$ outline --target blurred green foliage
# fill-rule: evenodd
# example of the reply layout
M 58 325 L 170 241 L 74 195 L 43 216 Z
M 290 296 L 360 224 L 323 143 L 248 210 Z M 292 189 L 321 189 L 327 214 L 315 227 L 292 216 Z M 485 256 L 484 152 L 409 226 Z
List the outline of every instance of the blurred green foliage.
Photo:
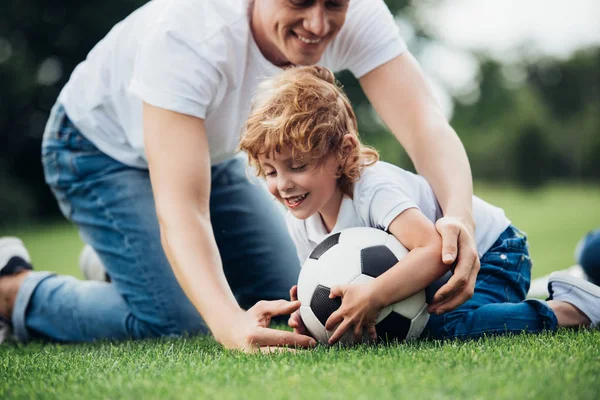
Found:
M 537 187 L 549 180 L 599 181 L 600 175 L 600 66 L 600 48 L 578 52 L 569 60 L 535 60 L 518 65 L 506 66 L 480 55 L 479 98 L 475 103 L 463 103 L 457 98 L 452 123 L 467 149 L 475 178 L 515 182 L 527 187 Z M 67 0 L 3 0 L 0 4 L 0 226 L 20 221 L 54 216 L 58 214 L 56 203 L 44 182 L 40 159 L 40 142 L 49 111 L 73 69 L 113 25 L 146 0 L 90 0 L 83 2 Z M 389 134 L 373 113 L 356 80 L 348 72 L 338 75 L 355 106 L 364 140 L 379 149 L 384 159 L 411 169 L 410 161 L 393 136 Z M 415 54 L 423 43 L 432 40 L 422 28 L 409 0 L 386 0 L 391 10 L 411 23 L 415 31 L 415 37 L 409 46 Z M 525 73 L 525 79 L 516 85 L 506 78 L 507 67 L 517 67 Z

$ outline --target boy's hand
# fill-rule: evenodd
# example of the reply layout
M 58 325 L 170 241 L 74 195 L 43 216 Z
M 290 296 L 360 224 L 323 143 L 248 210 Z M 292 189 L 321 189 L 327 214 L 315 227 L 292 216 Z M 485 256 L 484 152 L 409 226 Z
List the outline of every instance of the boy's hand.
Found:
M 354 326 L 354 335 L 355 341 L 361 341 L 364 328 L 372 340 L 377 340 L 377 335 L 375 327 L 377 318 L 382 308 L 377 305 L 373 299 L 371 285 L 367 284 L 355 284 L 351 285 L 341 285 L 332 287 L 329 298 L 342 297 L 342 304 L 338 310 L 331 314 L 325 325 L 326 330 L 331 330 L 337 325 L 339 325 L 329 340 L 329 344 L 333 344 L 338 341 L 351 326 Z
M 299 334 L 303 335 L 312 336 L 304 324 L 301 318 L 300 311 L 298 310 L 290 315 L 288 322 L 288 326 L 293 327 L 293 332 Z M 297 285 L 294 285 L 290 290 L 290 297 L 291 301 L 298 301 L 297 294 Z

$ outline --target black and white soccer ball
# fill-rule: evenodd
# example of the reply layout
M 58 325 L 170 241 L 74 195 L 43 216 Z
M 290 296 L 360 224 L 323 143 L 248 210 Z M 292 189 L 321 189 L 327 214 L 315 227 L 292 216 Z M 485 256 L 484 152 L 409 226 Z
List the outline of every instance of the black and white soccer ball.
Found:
M 334 331 L 327 331 L 324 326 L 329 316 L 341 306 L 342 298 L 329 299 L 330 288 L 337 285 L 347 284 L 366 283 L 378 277 L 392 267 L 409 252 L 393 235 L 373 228 L 360 227 L 346 229 L 338 233 L 330 235 L 317 246 L 303 265 L 298 282 L 298 298 L 301 302 L 300 312 L 304 324 L 315 339 L 325 344 Z M 376 328 L 378 339 L 383 341 L 406 340 L 418 337 L 424 329 L 429 317 L 425 291 L 423 290 L 408 298 L 383 309 L 377 319 Z M 349 329 L 339 342 L 349 344 L 354 344 L 353 330 Z M 370 341 L 365 331 L 363 341 Z

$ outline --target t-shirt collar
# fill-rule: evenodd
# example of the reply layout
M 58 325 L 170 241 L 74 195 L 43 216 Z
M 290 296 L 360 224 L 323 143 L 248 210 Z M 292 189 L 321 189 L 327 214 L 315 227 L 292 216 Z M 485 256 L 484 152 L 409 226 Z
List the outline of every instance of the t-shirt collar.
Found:
M 327 232 L 319 212 L 306 219 L 305 223 L 308 240 L 314 244 L 318 244 L 327 236 L 347 228 L 359 226 L 359 219 L 354 206 L 353 200 L 349 196 L 344 195 L 341 203 L 337 221 L 331 233 L 327 233 Z

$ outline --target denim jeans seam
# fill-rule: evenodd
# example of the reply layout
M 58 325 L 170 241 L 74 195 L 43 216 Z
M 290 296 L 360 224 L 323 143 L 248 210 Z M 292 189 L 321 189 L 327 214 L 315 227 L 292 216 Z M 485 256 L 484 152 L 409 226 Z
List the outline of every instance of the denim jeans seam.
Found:
M 111 223 L 116 232 L 122 237 L 126 248 L 132 248 L 127 235 L 119 228 L 117 219 L 114 218 L 110 212 L 108 207 L 104 205 L 99 196 L 94 193 L 94 189 L 90 187 L 92 185 L 87 185 L 86 189 L 94 199 L 94 202 Z M 144 277 L 145 285 L 147 288 L 160 287 L 160 285 L 148 285 L 149 277 L 144 268 L 139 268 L 140 260 L 137 254 L 135 256 L 135 273 Z M 151 297 L 159 306 L 160 311 L 166 309 L 166 305 L 163 296 L 156 293 L 152 293 Z M 173 331 L 175 327 L 174 321 L 167 315 L 165 320 L 165 316 L 161 311 L 161 321 L 166 322 L 167 328 L 171 331 Z M 134 317 L 139 320 L 137 316 Z

